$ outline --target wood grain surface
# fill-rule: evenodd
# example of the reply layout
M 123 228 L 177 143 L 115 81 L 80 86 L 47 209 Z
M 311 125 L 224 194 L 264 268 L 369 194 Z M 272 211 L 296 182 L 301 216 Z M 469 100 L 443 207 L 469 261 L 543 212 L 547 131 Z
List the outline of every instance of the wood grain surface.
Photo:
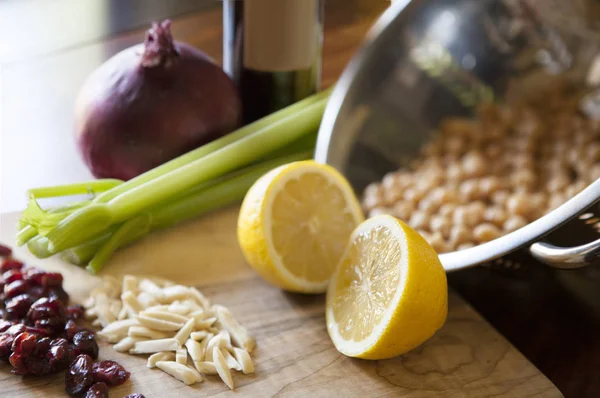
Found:
M 236 390 L 232 392 L 218 379 L 210 377 L 203 383 L 188 387 L 160 371 L 147 369 L 145 357 L 119 354 L 106 344 L 101 345 L 101 358 L 118 360 L 132 373 L 132 381 L 110 391 L 111 396 L 122 396 L 134 392 L 142 393 L 147 397 L 187 396 L 328 397 L 543 397 L 562 397 L 555 386 L 462 299 L 451 290 L 447 323 L 434 337 L 417 349 L 397 358 L 381 361 L 356 360 L 344 356 L 335 350 L 327 334 L 324 317 L 324 297 L 288 294 L 263 282 L 245 264 L 236 240 L 237 208 L 231 208 L 169 230 L 154 234 L 135 245 L 119 252 L 102 273 L 118 277 L 127 274 L 150 274 L 171 279 L 179 283 L 198 286 L 212 301 L 229 307 L 257 340 L 257 349 L 254 355 L 256 375 L 234 375 Z M 63 375 L 39 378 L 13 376 L 6 365 L 0 368 L 1 395 L 13 397 L 45 397 L 64 396 Z M 101 279 L 87 273 L 82 269 L 54 258 L 42 261 L 33 258 L 24 249 L 17 249 L 18 257 L 45 268 L 62 272 L 65 277 L 65 287 L 74 300 L 82 300 Z M 14 228 L 18 213 L 2 215 L 2 232 L 0 242 L 14 245 Z

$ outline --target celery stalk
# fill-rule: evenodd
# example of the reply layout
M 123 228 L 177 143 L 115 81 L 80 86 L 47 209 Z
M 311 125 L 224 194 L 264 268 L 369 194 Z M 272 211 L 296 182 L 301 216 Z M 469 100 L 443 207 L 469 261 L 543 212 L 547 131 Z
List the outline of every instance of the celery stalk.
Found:
M 178 223 L 201 215 L 213 210 L 227 206 L 242 199 L 253 183 L 266 173 L 279 166 L 292 162 L 311 158 L 312 150 L 285 156 L 248 167 L 224 178 L 215 183 L 201 185 L 191 190 L 185 195 L 172 203 L 160 206 L 150 211 L 151 221 L 150 227 L 151 231 L 169 227 Z M 101 256 L 94 256 L 109 239 L 112 232 L 92 241 L 67 250 L 63 254 L 64 259 L 76 265 L 82 265 L 95 258 L 91 268 L 98 270 L 103 265 L 101 261 L 108 261 L 109 257 L 105 254 Z M 149 231 L 132 231 L 133 234 L 120 240 L 120 244 L 115 250 L 142 238 Z
M 107 191 L 123 183 L 123 181 L 116 179 L 100 179 L 95 181 L 48 187 L 43 187 L 32 189 L 27 192 L 28 197 L 39 198 L 44 198 L 60 196 L 70 196 L 82 194 L 93 194 Z
M 187 153 L 130 180 L 109 191 L 105 192 L 94 199 L 94 203 L 107 203 L 127 191 L 144 184 L 167 173 L 178 169 L 213 152 L 232 144 L 241 139 L 257 132 L 287 118 L 291 117 L 310 106 L 328 98 L 333 89 L 329 88 L 316 94 L 306 98 L 243 127 L 231 133 Z
M 16 242 L 18 246 L 21 246 L 28 242 L 31 239 L 35 237 L 38 233 L 37 229 L 31 225 L 27 225 L 27 226 L 19 230 L 16 237 Z
M 288 117 L 267 126 L 258 131 L 209 154 L 120 194 L 107 203 L 95 203 L 73 213 L 56 225 L 54 229 L 47 234 L 49 250 L 58 252 L 80 244 L 100 233 L 111 225 L 122 222 L 197 185 L 221 176 L 253 162 L 309 133 L 317 131 L 326 105 L 327 98 L 325 98 Z
M 47 238 L 38 234 L 27 242 L 27 247 L 30 252 L 36 257 L 41 259 L 46 258 L 52 256 L 56 252 L 52 252 L 49 248 L 49 242 Z

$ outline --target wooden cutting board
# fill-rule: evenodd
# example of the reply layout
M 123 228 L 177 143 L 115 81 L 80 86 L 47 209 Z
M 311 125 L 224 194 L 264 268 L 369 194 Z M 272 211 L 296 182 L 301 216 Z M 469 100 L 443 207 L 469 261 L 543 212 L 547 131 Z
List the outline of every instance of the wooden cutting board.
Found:
M 254 355 L 256 374 L 246 376 L 238 373 L 233 377 L 237 389 L 232 393 L 218 378 L 210 377 L 203 383 L 188 387 L 160 371 L 146 368 L 146 358 L 116 353 L 107 344 L 101 344 L 101 358 L 117 360 L 132 373 L 131 382 L 110 390 L 111 397 L 120 397 L 137 391 L 148 397 L 186 396 L 325 397 L 492 397 L 558 397 L 563 396 L 551 382 L 478 314 L 456 294 L 450 290 L 449 315 L 446 325 L 424 345 L 402 356 L 390 360 L 369 361 L 347 358 L 336 351 L 329 339 L 324 322 L 324 297 L 288 294 L 263 282 L 245 264 L 237 245 L 235 231 L 237 212 L 234 208 L 155 234 L 116 255 L 103 272 L 118 277 L 125 274 L 151 274 L 171 279 L 179 283 L 198 286 L 213 302 L 227 305 L 256 338 L 258 347 Z M 0 366 L 1 397 L 44 397 L 65 396 L 62 374 L 43 378 L 19 377 L 10 374 L 8 365 Z M 100 280 L 81 269 L 56 259 L 37 260 L 22 249 L 16 249 L 16 256 L 33 264 L 63 273 L 65 277 L 65 287 L 74 300 L 81 300 Z M 0 216 L 0 241 L 14 246 L 14 231 L 17 213 Z

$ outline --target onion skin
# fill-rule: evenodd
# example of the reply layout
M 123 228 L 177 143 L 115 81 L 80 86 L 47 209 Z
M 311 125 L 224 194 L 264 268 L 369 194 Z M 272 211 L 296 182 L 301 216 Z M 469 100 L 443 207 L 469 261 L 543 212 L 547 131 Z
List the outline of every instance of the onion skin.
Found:
M 189 45 L 172 40 L 169 20 L 161 24 L 155 23 L 147 33 L 145 43 L 121 51 L 95 70 L 84 84 L 77 99 L 75 133 L 78 148 L 87 166 L 95 177 L 127 180 L 230 132 L 240 126 L 242 115 L 240 96 L 233 82 L 217 64 L 203 52 Z

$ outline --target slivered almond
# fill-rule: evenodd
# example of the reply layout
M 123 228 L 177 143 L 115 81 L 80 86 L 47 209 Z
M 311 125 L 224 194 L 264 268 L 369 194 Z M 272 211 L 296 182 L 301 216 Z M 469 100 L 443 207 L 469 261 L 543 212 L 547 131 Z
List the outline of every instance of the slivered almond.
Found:
M 155 297 L 150 294 L 146 292 L 140 292 L 137 297 L 137 300 L 142 308 L 144 309 L 158 304 Z
M 201 341 L 208 336 L 208 332 L 206 331 L 198 331 L 190 333 L 190 337 L 197 342 Z
M 216 321 L 216 318 L 212 317 L 213 318 L 209 318 L 201 320 L 196 320 L 195 323 L 195 328 L 201 330 L 209 329 Z
M 227 348 L 222 348 L 221 351 L 224 357 L 226 362 L 229 369 L 237 370 L 238 371 L 242 371 L 242 367 L 241 366 L 228 350 Z
M 176 357 L 174 353 L 172 352 L 160 352 L 152 354 L 148 359 L 147 364 L 148 369 L 149 368 L 154 368 L 156 367 L 156 363 L 160 361 L 174 361 Z
M 206 349 L 204 361 L 213 362 L 214 358 L 212 357 L 214 349 L 215 348 L 220 348 L 224 346 L 221 335 L 214 335 L 208 342 L 207 348 Z
M 189 290 L 192 295 L 193 298 L 206 310 L 210 308 L 211 308 L 211 306 L 210 302 L 199 290 L 192 286 Z
M 139 291 L 147 293 L 153 296 L 157 301 L 162 302 L 165 298 L 163 290 L 156 284 L 148 279 L 142 279 L 139 283 Z
M 231 344 L 231 340 L 230 333 L 226 330 L 221 330 L 217 333 L 222 336 L 222 339 L 225 345 L 225 347 L 229 347 L 233 344 Z
M 254 365 L 249 353 L 244 350 L 240 348 L 235 347 L 233 348 L 234 354 L 233 352 L 235 358 L 240 365 L 243 373 L 246 374 L 254 373 Z
M 146 338 L 142 337 L 135 337 L 127 336 L 114 345 L 113 344 L 113 349 L 118 352 L 127 352 L 135 346 L 135 343 L 142 341 L 147 340 Z
M 176 351 L 176 360 L 174 360 L 178 363 L 185 365 L 187 364 L 187 352 L 186 348 L 182 348 L 177 350 Z
M 144 308 L 140 303 L 137 298 L 132 291 L 127 291 L 123 293 L 122 292 L 121 299 L 126 307 L 127 306 L 136 313 L 137 313 L 141 312 Z
M 186 305 L 190 308 L 190 312 L 192 312 L 203 309 L 193 298 L 190 298 L 180 301 L 181 304 Z
M 206 361 L 206 355 L 209 341 L 214 337 L 214 335 L 209 333 L 200 343 L 200 347 L 202 350 L 202 361 Z
M 216 375 L 217 371 L 215 366 L 213 362 L 204 362 L 196 361 L 195 360 L 194 365 L 198 372 L 208 375 Z
M 225 384 L 232 390 L 234 389 L 233 379 L 232 378 L 231 373 L 228 367 L 225 359 L 219 348 L 215 347 L 212 352 L 212 355 L 214 359 L 214 364 L 218 374 Z
M 137 278 L 131 275 L 126 275 L 123 277 L 122 286 L 122 294 L 126 292 L 130 292 L 134 294 L 137 293 L 138 288 L 138 284 L 139 282 Z
M 192 297 L 192 293 L 191 293 L 189 288 L 181 285 L 175 285 L 173 286 L 167 287 L 162 290 L 164 295 L 164 302 L 170 303 L 176 300 L 183 300 Z
M 185 346 L 187 350 L 187 351 L 194 362 L 199 361 L 203 361 L 204 353 L 200 343 L 199 343 L 191 338 L 190 338 L 185 342 Z
M 118 319 L 122 306 L 121 302 L 117 300 L 113 301 L 112 301 L 109 306 L 109 310 L 111 313 L 115 318 L 116 319 Z
M 88 309 L 87 309 L 84 314 L 86 319 L 90 319 L 89 320 L 97 318 L 97 311 L 95 307 L 93 307 Z
M 147 317 L 142 315 L 137 315 L 135 319 L 137 319 L 141 325 L 146 326 L 146 327 L 160 331 L 176 331 L 180 329 L 183 325 L 183 323 L 176 323 L 163 320 L 151 317 Z
M 184 345 L 185 344 L 194 328 L 195 323 L 195 319 L 189 319 L 184 325 L 177 333 L 174 338 L 182 345 Z
M 124 319 L 126 320 L 115 321 L 111 323 L 105 327 L 100 331 L 96 334 L 104 339 L 109 342 L 117 342 L 124 338 L 128 335 L 128 331 L 130 327 L 138 324 L 138 321 L 135 319 Z
M 95 296 L 91 295 L 85 299 L 82 304 L 84 308 L 88 309 L 94 306 L 95 304 Z
M 128 318 L 129 316 L 129 307 L 126 305 L 124 303 L 118 315 L 117 320 L 123 320 Z
M 188 321 L 188 317 L 168 312 L 168 310 L 152 310 L 148 309 L 141 312 L 140 315 L 147 317 L 155 318 L 171 322 L 184 324 Z
M 189 365 L 185 365 L 195 374 L 196 378 L 196 382 L 203 382 L 204 379 L 202 375 L 196 370 L 194 366 L 187 364 Z
M 92 322 L 92 326 L 98 328 L 98 327 L 102 327 L 102 321 L 101 323 L 100 319 L 96 319 Z
M 232 313 L 226 307 L 219 305 L 215 305 L 211 308 L 215 311 L 217 318 L 224 329 L 230 333 L 233 343 L 239 347 L 244 349 L 250 354 L 256 345 L 255 340 L 249 335 L 248 330 L 244 327 L 234 318 Z
M 175 314 L 182 315 L 187 315 L 190 311 L 191 309 L 189 305 L 180 303 L 181 302 L 175 302 L 171 303 L 168 307 L 168 311 Z
M 169 305 L 163 304 L 159 304 L 161 305 L 155 305 L 151 307 L 146 308 L 145 311 L 148 311 L 169 312 Z
M 173 337 L 173 333 L 163 332 L 151 329 L 145 326 L 138 325 L 132 326 L 129 330 L 128 335 L 134 337 L 140 337 L 150 339 L 160 339 Z
M 176 362 L 170 361 L 158 361 L 156 364 L 157 367 L 173 377 L 181 381 L 187 385 L 191 385 L 195 383 L 197 379 L 197 377 L 192 370 L 185 365 L 180 364 Z
M 166 339 L 150 340 L 145 341 L 137 342 L 132 350 L 130 350 L 130 353 L 135 354 L 146 354 L 159 352 L 164 351 L 174 351 L 179 350 L 180 346 L 176 339 L 170 338 Z

